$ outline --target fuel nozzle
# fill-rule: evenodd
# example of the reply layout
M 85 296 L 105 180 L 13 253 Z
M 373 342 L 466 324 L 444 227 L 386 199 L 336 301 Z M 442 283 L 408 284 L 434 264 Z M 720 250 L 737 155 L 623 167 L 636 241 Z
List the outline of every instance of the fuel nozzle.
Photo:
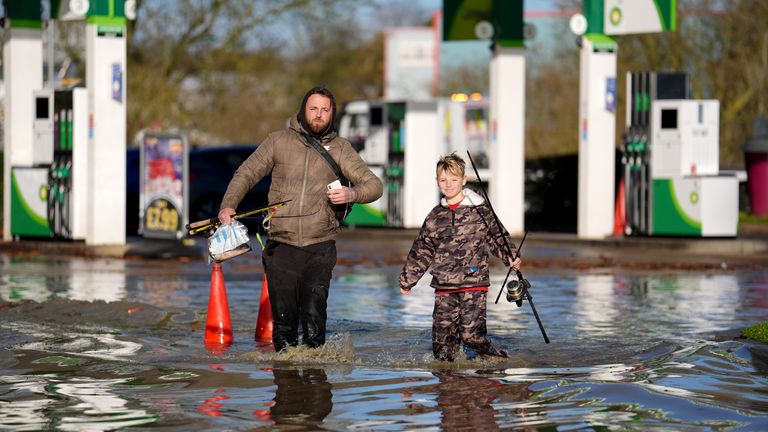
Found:
M 507 283 L 507 289 L 506 298 L 508 302 L 515 302 L 518 307 L 522 306 L 524 294 L 524 288 L 526 289 L 530 288 L 530 284 L 527 279 L 522 278 L 518 280 L 512 280 Z

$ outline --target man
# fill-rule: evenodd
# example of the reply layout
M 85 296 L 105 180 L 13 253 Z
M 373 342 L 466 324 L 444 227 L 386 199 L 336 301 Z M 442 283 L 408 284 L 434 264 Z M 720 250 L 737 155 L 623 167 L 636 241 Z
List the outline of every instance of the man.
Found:
M 382 195 L 383 185 L 346 139 L 338 136 L 333 121 L 336 111 L 335 96 L 325 87 L 315 87 L 305 94 L 298 114 L 291 119 L 289 128 L 271 133 L 236 171 L 223 197 L 218 218 L 223 223 L 230 223 L 238 205 L 247 192 L 262 178 L 272 172 L 269 199 L 271 203 L 290 200 L 270 221 L 269 237 L 263 252 L 263 261 L 267 278 L 273 318 L 273 341 L 276 351 L 298 344 L 298 325 L 301 324 L 304 344 L 314 348 L 325 344 L 327 299 L 333 269 L 336 263 L 335 239 L 340 229 L 331 204 L 366 203 L 374 201 Z M 337 179 L 330 165 L 317 150 L 311 147 L 306 135 L 310 135 L 326 149 L 352 186 L 329 189 L 328 185 Z

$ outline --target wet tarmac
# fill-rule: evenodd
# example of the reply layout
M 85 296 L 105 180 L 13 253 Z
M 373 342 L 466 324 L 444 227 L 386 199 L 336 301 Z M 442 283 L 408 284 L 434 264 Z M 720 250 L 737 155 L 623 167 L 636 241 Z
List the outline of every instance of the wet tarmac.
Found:
M 495 262 L 488 308 L 489 336 L 512 353 L 508 360 L 483 360 L 469 351 L 452 365 L 431 359 L 431 314 L 433 299 L 426 276 L 409 297 L 397 291 L 397 276 L 416 231 L 347 229 L 338 240 L 339 259 L 329 298 L 329 342 L 319 350 L 297 348 L 276 355 L 269 345 L 253 341 L 263 272 L 258 250 L 223 264 L 235 343 L 225 351 L 213 353 L 202 344 L 211 274 L 203 241 L 181 244 L 134 239 L 124 248 L 98 248 L 63 242 L 3 243 L 0 252 L 0 430 L 350 430 L 483 430 L 516 429 L 582 430 L 768 430 L 768 347 L 739 337 L 740 330 L 768 318 L 768 244 L 761 232 L 736 239 L 636 239 L 578 240 L 572 235 L 529 233 L 523 251 L 524 273 L 531 283 L 534 303 L 551 343 L 545 343 L 528 301 L 521 308 L 503 299 L 494 302 L 506 270 Z

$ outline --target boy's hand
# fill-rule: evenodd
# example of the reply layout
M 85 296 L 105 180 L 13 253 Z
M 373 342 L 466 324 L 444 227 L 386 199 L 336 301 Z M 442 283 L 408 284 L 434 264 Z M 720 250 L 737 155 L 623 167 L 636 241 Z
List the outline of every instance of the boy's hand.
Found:
M 516 257 L 513 261 L 512 258 L 510 258 L 508 259 L 509 265 L 515 269 L 516 270 L 520 270 L 522 260 L 518 257 Z
M 401 294 L 408 295 L 412 294 L 410 289 L 405 290 L 407 289 L 400 288 L 400 290 Z

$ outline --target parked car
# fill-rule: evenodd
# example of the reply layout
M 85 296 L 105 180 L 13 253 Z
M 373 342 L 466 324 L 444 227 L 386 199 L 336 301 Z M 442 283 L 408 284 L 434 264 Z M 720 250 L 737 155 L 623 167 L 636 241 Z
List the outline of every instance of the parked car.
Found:
M 214 147 L 194 148 L 189 149 L 188 195 L 189 201 L 188 220 L 192 222 L 212 218 L 218 214 L 219 206 L 228 184 L 237 168 L 255 149 L 256 145 L 231 145 Z M 140 203 L 140 149 L 130 147 L 127 154 L 127 169 L 126 232 L 128 236 L 138 236 Z M 268 205 L 268 192 L 271 178 L 268 176 L 263 179 L 245 196 L 238 209 L 243 211 Z M 242 220 L 252 233 L 258 228 L 258 224 L 250 220 Z

